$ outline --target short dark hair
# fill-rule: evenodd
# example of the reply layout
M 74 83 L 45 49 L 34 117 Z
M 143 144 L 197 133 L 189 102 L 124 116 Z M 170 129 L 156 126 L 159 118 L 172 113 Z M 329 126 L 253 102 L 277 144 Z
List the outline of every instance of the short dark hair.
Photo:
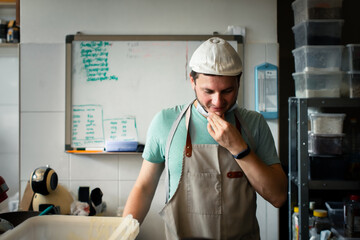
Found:
M 195 82 L 197 78 L 198 78 L 199 74 L 199 73 L 196 72 L 192 70 L 190 73 L 190 75 L 194 80 Z
M 194 80 L 195 84 L 196 83 L 196 79 L 199 77 L 199 73 L 192 70 L 190 73 L 190 75 Z M 235 76 L 238 81 L 240 81 L 240 78 L 242 74 L 242 71 L 240 74 Z M 212 74 L 205 74 L 203 75 L 214 76 L 213 74 Z

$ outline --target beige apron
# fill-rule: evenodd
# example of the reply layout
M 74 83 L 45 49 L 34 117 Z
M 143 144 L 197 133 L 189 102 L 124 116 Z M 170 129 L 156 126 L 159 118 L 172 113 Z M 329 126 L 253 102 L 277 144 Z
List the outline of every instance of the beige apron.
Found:
M 168 174 L 168 153 L 172 138 L 179 123 L 182 116 L 186 113 L 187 139 L 183 159 L 183 166 L 182 173 L 178 187 L 175 193 L 160 213 L 165 222 L 166 236 L 168 240 L 176 239 L 189 238 L 226 239 L 260 239 L 258 223 L 256 217 L 256 193 L 239 166 L 227 149 L 215 144 L 198 144 L 192 145 L 188 126 L 189 124 L 191 112 L 191 104 L 184 109 L 175 122 L 170 132 L 166 148 L 166 159 L 165 163 Z M 167 173 L 166 177 L 167 197 L 168 198 L 169 186 Z

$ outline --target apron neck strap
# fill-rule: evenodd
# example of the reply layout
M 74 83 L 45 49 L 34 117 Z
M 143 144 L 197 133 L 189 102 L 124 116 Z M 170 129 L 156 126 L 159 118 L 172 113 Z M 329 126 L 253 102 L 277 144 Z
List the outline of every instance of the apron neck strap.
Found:
M 182 110 L 173 124 L 171 128 L 166 142 L 165 149 L 165 157 L 164 155 L 165 161 L 165 172 L 166 170 L 165 179 L 166 198 L 165 202 L 167 203 L 169 199 L 170 192 L 169 181 L 169 170 L 168 166 L 169 162 L 169 156 L 170 146 L 175 132 L 178 125 L 186 111 L 191 108 L 192 105 L 195 100 L 193 100 L 185 106 Z
M 189 107 L 186 112 L 186 123 L 187 135 L 185 149 L 185 156 L 187 157 L 191 157 L 192 155 L 192 145 L 191 140 L 189 127 L 191 115 L 191 111 L 192 109 L 193 108 Z

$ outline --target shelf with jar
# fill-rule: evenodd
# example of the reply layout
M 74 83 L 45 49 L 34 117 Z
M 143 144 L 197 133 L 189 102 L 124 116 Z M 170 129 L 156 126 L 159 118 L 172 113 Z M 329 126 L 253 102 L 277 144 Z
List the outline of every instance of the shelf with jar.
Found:
M 301 239 L 309 239 L 309 203 L 315 199 L 318 200 L 318 207 L 325 209 L 325 202 L 341 202 L 348 197 L 349 193 L 354 194 L 360 194 L 360 114 L 357 110 L 360 106 L 360 98 L 299 98 L 293 97 L 289 99 L 289 197 L 289 217 L 296 205 L 298 208 L 298 233 Z M 291 217 L 289 218 L 289 226 L 293 225 Z M 290 239 L 294 236 L 293 232 L 290 232 Z M 339 230 L 344 230 L 343 226 L 339 226 Z M 326 138 L 314 138 L 313 136 Z
M 19 0 L 0 0 L 0 47 L 15 47 L 18 45 L 16 44 L 20 42 L 20 28 L 19 5 Z

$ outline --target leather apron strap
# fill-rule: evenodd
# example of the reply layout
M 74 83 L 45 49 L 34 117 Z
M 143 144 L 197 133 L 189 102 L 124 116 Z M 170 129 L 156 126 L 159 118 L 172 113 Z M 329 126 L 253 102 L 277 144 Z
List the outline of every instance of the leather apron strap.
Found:
M 166 198 L 165 203 L 169 202 L 168 201 L 170 192 L 169 181 L 169 170 L 168 168 L 169 154 L 171 143 L 176 130 L 183 116 L 188 109 L 188 108 L 192 106 L 192 105 L 195 100 L 192 100 L 189 104 L 184 107 L 173 124 L 171 128 L 166 142 L 165 151 L 165 172 L 166 170 L 165 179 Z

